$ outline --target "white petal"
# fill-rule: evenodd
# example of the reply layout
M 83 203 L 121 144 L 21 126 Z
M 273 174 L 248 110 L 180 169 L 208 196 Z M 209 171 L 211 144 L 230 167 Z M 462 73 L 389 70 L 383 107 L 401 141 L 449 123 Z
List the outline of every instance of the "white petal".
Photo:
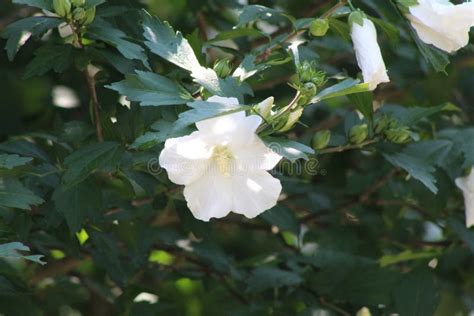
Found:
M 421 40 L 427 44 L 431 44 L 449 53 L 454 52 L 467 45 L 469 40 L 469 30 L 474 24 L 474 2 L 471 2 L 455 5 L 448 1 L 434 0 L 419 0 L 419 4 L 409 8 L 410 13 L 408 17 Z
M 467 177 L 457 178 L 455 181 L 456 185 L 463 191 L 465 206 L 466 225 L 468 228 L 474 224 L 474 168 L 472 168 L 470 173 Z
M 188 207 L 196 218 L 204 221 L 208 221 L 212 218 L 221 218 L 226 216 L 232 210 L 232 185 L 230 177 L 226 177 L 211 169 L 202 176 L 196 181 L 186 186 L 183 193 Z
M 159 161 L 160 166 L 167 170 L 169 179 L 176 184 L 185 185 L 191 183 L 204 174 L 204 173 L 208 168 L 210 163 L 209 160 L 212 154 L 212 149 L 205 141 L 200 132 L 193 132 L 191 135 L 177 138 L 170 138 L 165 143 L 165 147 L 160 154 Z
M 259 137 L 255 137 L 253 143 L 249 144 L 251 145 L 241 147 L 236 149 L 233 153 L 239 169 L 248 171 L 257 170 L 270 170 L 274 168 L 283 157 L 273 151 L 268 147 L 264 143 Z
M 377 40 L 377 35 L 375 27 L 371 20 L 363 18 L 363 27 L 356 23 L 352 23 L 351 35 L 358 64 L 362 72 L 364 82 L 369 84 L 369 89 L 373 90 L 381 83 L 390 81 Z
M 232 177 L 233 189 L 233 211 L 236 213 L 242 214 L 248 218 L 253 218 L 276 205 L 277 201 L 282 189 L 280 181 L 272 176 L 266 171 L 259 170 L 251 173 L 242 173 Z

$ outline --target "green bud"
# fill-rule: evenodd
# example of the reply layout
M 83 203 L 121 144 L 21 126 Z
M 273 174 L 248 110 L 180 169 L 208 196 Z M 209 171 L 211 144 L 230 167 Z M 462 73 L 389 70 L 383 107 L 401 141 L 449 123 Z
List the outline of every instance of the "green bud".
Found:
M 327 19 L 323 19 L 320 18 L 316 19 L 311 23 L 310 30 L 311 35 L 318 37 L 324 36 L 327 32 L 329 28 L 329 24 Z
M 222 59 L 215 62 L 213 69 L 215 70 L 219 77 L 226 77 L 231 74 L 232 70 L 232 68 L 228 59 Z
M 315 134 L 312 140 L 312 147 L 316 150 L 320 150 L 326 148 L 330 141 L 331 137 L 331 132 L 328 130 L 322 130 L 324 131 L 320 131 Z
M 311 82 L 306 82 L 301 89 L 301 93 L 305 96 L 312 97 L 316 95 L 317 89 L 317 88 L 315 84 Z
M 397 144 L 404 144 L 408 142 L 410 140 L 411 132 L 408 127 L 401 127 L 397 128 L 393 128 L 389 129 L 384 132 L 385 137 L 390 141 Z
M 88 9 L 85 14 L 85 18 L 83 22 L 84 25 L 88 25 L 92 23 L 94 21 L 96 13 L 96 7 L 91 7 L 93 8 Z
M 288 115 L 285 125 L 280 129 L 279 128 L 279 132 L 285 132 L 291 129 L 297 123 L 303 112 L 303 108 L 299 108 L 295 110 Z
M 358 11 L 353 11 L 349 16 L 348 21 L 350 26 L 351 26 L 355 23 L 359 24 L 361 26 L 365 25 L 364 24 L 364 18 L 366 18 L 365 14 L 361 11 L 357 10 Z
M 399 123 L 398 120 L 394 119 L 395 118 L 391 118 L 389 119 L 388 128 L 390 129 L 394 129 L 398 128 Z
M 261 102 L 255 106 L 255 111 L 261 115 L 262 117 L 266 119 L 270 117 L 271 116 L 271 112 L 274 102 L 274 98 L 272 97 L 268 97 L 268 98 Z
M 72 5 L 76 7 L 83 7 L 85 4 L 86 0 L 71 0 Z
M 53 8 L 54 10 L 59 16 L 64 17 L 68 16 L 71 10 L 71 4 L 69 0 L 53 0 Z
M 374 125 L 374 130 L 375 134 L 381 134 L 383 131 L 387 129 L 390 123 L 391 118 L 385 115 L 384 115 L 379 118 L 376 121 Z
M 82 8 L 75 8 L 73 12 L 73 19 L 78 22 L 82 24 L 82 23 L 86 16 L 86 11 Z
M 305 61 L 302 64 L 297 67 L 297 72 L 299 80 L 302 83 L 311 82 L 316 85 L 316 87 L 322 86 L 327 80 L 326 79 L 326 74 L 322 71 L 317 70 L 317 66 L 316 62 L 312 61 L 313 62 Z
M 368 125 L 366 124 L 359 124 L 361 125 L 356 125 L 351 128 L 349 134 L 349 139 L 351 143 L 358 144 L 362 143 L 368 136 Z

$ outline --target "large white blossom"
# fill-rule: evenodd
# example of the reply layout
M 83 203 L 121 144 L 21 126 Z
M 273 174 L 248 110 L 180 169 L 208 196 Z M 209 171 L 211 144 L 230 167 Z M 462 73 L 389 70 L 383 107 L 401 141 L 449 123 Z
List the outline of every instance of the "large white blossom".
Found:
M 205 221 L 226 216 L 231 211 L 252 218 L 275 205 L 282 189 L 281 182 L 266 171 L 275 167 L 282 157 L 268 148 L 256 134 L 256 129 L 261 123 L 261 117 L 254 115 L 246 116 L 243 111 L 197 122 L 196 126 L 198 130 L 187 136 L 168 139 L 159 158 L 160 165 L 167 170 L 169 179 L 174 183 L 185 186 L 183 193 L 189 208 L 196 218 Z M 213 96 L 207 101 L 229 104 L 238 104 L 238 99 Z
M 418 4 L 414 6 L 410 6 L 408 17 L 413 27 L 422 41 L 426 43 L 431 44 L 449 53 L 454 52 L 467 45 L 469 40 L 469 30 L 474 24 L 474 2 L 468 2 L 456 5 L 447 0 L 418 0 Z
M 474 225 L 474 168 L 473 168 L 468 176 L 462 178 L 458 178 L 455 180 L 456 184 L 463 192 L 465 203 L 466 228 Z
M 351 35 L 358 64 L 362 72 L 364 82 L 369 84 L 369 89 L 373 90 L 381 83 L 388 82 L 390 81 L 377 39 L 377 33 L 373 22 L 366 18 L 363 18 L 363 25 L 356 23 L 352 23 L 351 31 Z

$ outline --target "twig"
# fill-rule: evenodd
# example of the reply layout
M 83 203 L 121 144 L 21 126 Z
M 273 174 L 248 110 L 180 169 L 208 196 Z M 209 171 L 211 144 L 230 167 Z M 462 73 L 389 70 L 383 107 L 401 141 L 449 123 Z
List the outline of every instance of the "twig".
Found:
M 103 132 L 100 119 L 100 114 L 99 109 L 100 105 L 98 100 L 96 88 L 95 81 L 94 77 L 90 75 L 89 71 L 86 68 L 83 72 L 84 76 L 86 79 L 87 85 L 90 95 L 94 114 L 94 118 L 96 129 L 97 137 L 99 142 L 103 142 L 104 141 Z
M 350 150 L 357 149 L 361 149 L 366 146 L 378 142 L 378 139 L 372 139 L 364 142 L 360 144 L 349 145 L 343 146 L 333 147 L 320 150 L 316 153 L 320 155 L 332 153 L 337 153 Z

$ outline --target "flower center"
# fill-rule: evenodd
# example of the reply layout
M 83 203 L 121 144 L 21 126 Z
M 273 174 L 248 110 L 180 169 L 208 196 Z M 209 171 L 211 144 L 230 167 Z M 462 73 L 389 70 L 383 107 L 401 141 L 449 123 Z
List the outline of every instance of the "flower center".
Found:
M 213 151 L 213 155 L 212 157 L 216 163 L 218 171 L 225 176 L 230 176 L 231 172 L 232 161 L 234 158 L 230 150 L 227 146 L 223 145 L 218 145 L 214 147 Z

